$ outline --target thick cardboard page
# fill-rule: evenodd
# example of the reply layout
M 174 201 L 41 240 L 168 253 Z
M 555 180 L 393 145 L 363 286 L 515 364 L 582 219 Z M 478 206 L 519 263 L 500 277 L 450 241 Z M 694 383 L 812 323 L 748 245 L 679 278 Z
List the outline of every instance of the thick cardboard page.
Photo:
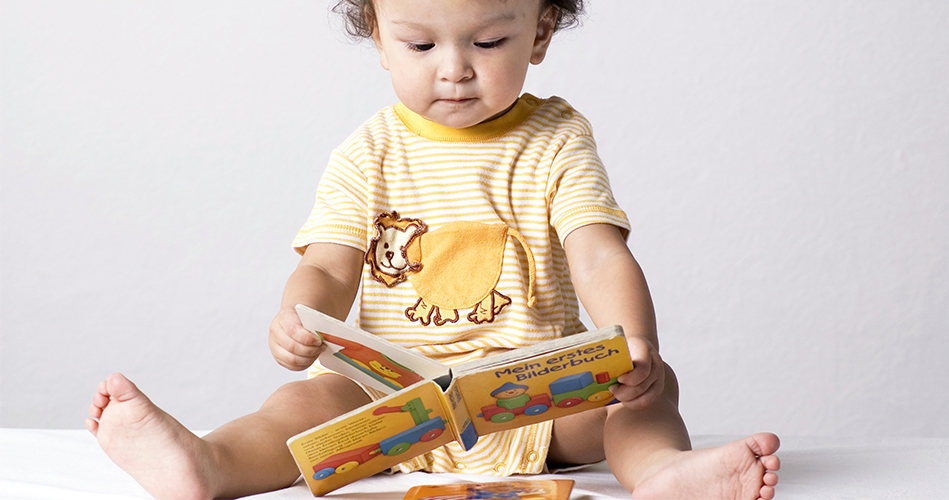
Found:
M 352 482 L 374 474 L 455 440 L 455 433 L 452 429 L 451 416 L 442 405 L 443 395 L 437 384 L 427 381 L 409 387 L 293 437 L 287 443 L 313 495 L 322 495 Z
M 320 336 L 326 344 L 327 348 L 319 357 L 320 364 L 327 368 L 380 391 L 389 394 L 420 381 L 428 379 L 438 380 L 443 386 L 447 386 L 449 374 L 448 367 L 402 347 L 340 321 L 303 305 L 297 305 L 296 309 L 304 328 Z
M 566 345 L 560 343 L 558 349 L 527 357 L 520 356 L 509 358 L 506 363 L 494 363 L 486 367 L 482 365 L 476 370 L 466 370 L 456 373 L 454 380 L 463 397 L 477 434 L 483 435 L 601 407 L 615 401 L 608 387 L 618 383 L 617 377 L 630 371 L 632 366 L 625 337 L 618 327 L 573 336 L 574 343 Z

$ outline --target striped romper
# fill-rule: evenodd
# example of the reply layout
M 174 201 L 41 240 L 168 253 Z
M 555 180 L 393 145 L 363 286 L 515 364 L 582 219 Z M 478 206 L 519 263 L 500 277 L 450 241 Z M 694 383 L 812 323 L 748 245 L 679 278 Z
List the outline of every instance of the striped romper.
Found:
M 525 93 L 513 108 L 499 118 L 469 128 L 455 129 L 430 122 L 397 103 L 375 114 L 334 151 L 317 190 L 315 207 L 292 244 L 301 254 L 310 243 L 325 242 L 347 245 L 366 253 L 357 320 L 359 327 L 449 365 L 571 334 L 584 330 L 561 241 L 575 228 L 602 222 L 628 231 L 628 219 L 615 202 L 587 120 L 561 98 L 540 99 Z M 477 445 L 467 452 L 453 443 L 399 465 L 401 471 L 461 472 L 499 475 L 543 473 L 552 426 L 550 421 L 481 437 Z M 421 238 L 421 256 L 406 254 L 407 240 Z M 316 363 L 310 372 L 313 377 L 327 371 Z M 366 387 L 373 399 L 381 395 Z

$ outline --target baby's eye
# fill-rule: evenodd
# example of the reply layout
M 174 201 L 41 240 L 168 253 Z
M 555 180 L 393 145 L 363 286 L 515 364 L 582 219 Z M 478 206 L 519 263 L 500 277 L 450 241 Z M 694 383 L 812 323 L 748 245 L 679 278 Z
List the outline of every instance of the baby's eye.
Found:
M 476 46 L 483 49 L 489 49 L 496 48 L 500 46 L 504 43 L 505 39 L 500 39 L 484 42 L 476 42 L 475 45 Z
M 420 52 L 424 52 L 432 49 L 435 45 L 432 43 L 407 43 L 408 48 L 413 51 Z

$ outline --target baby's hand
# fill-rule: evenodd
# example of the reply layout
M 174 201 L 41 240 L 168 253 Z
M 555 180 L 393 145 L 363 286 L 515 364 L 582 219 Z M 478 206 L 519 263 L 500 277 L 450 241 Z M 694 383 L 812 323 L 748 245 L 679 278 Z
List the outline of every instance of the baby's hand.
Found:
M 281 310 L 274 319 L 270 327 L 269 344 L 272 354 L 277 362 L 282 366 L 291 370 L 298 371 L 307 369 L 325 348 L 320 339 L 315 335 L 304 328 L 294 308 L 290 307 Z
M 619 385 L 614 385 L 610 389 L 614 396 L 628 408 L 634 410 L 642 410 L 652 404 L 662 392 L 664 387 L 665 366 L 657 350 L 649 341 L 639 337 L 632 337 L 627 339 L 634 370 L 618 377 Z

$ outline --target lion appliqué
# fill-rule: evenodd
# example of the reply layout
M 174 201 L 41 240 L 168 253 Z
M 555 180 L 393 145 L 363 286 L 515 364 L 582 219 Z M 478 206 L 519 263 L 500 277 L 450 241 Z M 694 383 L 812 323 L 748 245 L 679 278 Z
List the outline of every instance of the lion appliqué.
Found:
M 535 271 L 533 255 L 522 236 L 504 223 L 489 224 L 466 221 L 451 222 L 433 231 L 428 231 L 427 225 L 419 219 L 401 218 L 396 211 L 381 214 L 374 220 L 375 236 L 371 241 L 366 256 L 373 278 L 391 287 L 408 280 L 419 295 L 417 303 L 404 311 L 409 320 L 438 326 L 457 322 L 464 311 L 469 321 L 476 324 L 493 322 L 499 313 L 513 301 L 495 289 L 500 278 L 504 249 L 508 235 L 514 238 L 524 247 L 527 256 L 529 272 L 528 306 L 532 306 Z

